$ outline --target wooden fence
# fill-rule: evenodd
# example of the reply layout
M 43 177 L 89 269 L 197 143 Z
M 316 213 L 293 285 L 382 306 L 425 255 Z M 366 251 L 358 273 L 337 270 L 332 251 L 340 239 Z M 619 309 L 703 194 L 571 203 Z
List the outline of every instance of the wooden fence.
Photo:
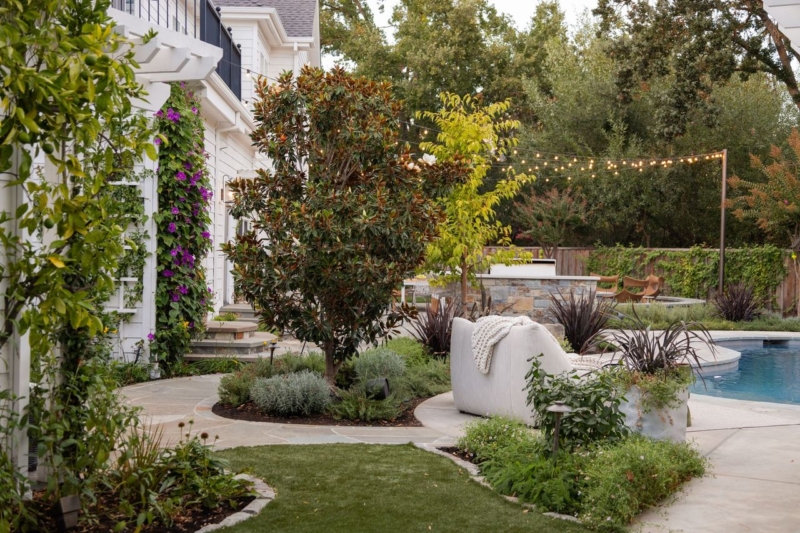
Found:
M 775 297 L 776 307 L 775 312 L 779 311 L 785 316 L 789 315 L 800 316 L 800 310 L 796 304 L 800 287 L 798 283 L 798 264 L 790 258 L 787 251 L 787 256 L 784 260 L 787 274 L 776 290 Z M 586 263 L 594 247 L 564 247 L 557 250 L 555 259 L 557 275 L 564 276 L 581 276 L 591 274 L 587 270 Z M 540 257 L 541 247 L 519 247 L 521 251 L 530 252 L 535 257 Z M 662 251 L 666 252 L 677 251 L 690 251 L 686 249 L 665 248 L 661 249 L 655 248 L 642 250 L 646 252 Z M 644 268 L 647 273 L 652 273 L 659 259 L 655 258 Z M 487 247 L 486 252 L 491 253 L 497 247 Z M 611 274 L 601 272 L 597 274 Z M 666 293 L 669 294 L 668 286 Z

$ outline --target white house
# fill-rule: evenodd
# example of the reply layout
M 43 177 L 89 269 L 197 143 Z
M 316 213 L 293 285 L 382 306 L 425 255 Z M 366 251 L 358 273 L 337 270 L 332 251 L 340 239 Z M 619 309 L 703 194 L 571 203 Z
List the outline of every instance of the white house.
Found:
M 142 65 L 141 79 L 152 96 L 147 109 L 155 111 L 161 107 L 168 96 L 169 87 L 163 82 L 181 81 L 194 85 L 194 92 L 201 97 L 201 112 L 205 125 L 205 149 L 209 156 L 207 163 L 215 193 L 211 207 L 212 235 L 216 250 L 204 260 L 208 282 L 213 291 L 216 310 L 233 300 L 233 285 L 229 264 L 217 246 L 230 238 L 235 227 L 232 219 L 227 215 L 223 192 L 226 182 L 237 177 L 252 177 L 256 168 L 262 167 L 267 163 L 257 152 L 250 138 L 254 125 L 251 111 L 256 77 L 261 76 L 274 80 L 284 71 L 298 72 L 304 65 L 320 66 L 319 25 L 318 0 L 162 0 L 148 2 L 139 0 L 117 0 L 113 15 L 121 32 L 136 42 L 152 27 L 158 32 L 158 43 L 149 42 L 137 51 L 137 57 L 145 57 L 156 49 L 168 57 L 158 62 L 159 53 L 154 53 L 154 59 Z M 125 309 L 121 297 L 111 306 L 131 315 L 120 329 L 117 356 L 127 362 L 136 358 L 136 343 L 155 329 L 155 262 L 151 254 L 144 276 L 144 298 L 135 309 Z M 146 183 L 142 190 L 149 208 L 155 211 L 157 199 Z M 155 236 L 155 227 L 146 228 L 148 235 Z M 155 251 L 155 239 L 151 239 L 149 252 Z M 120 284 L 135 282 L 129 279 Z
M 147 102 L 138 102 L 141 108 L 153 113 L 161 108 L 169 96 L 169 82 L 185 82 L 200 96 L 205 127 L 205 149 L 210 155 L 207 161 L 215 193 L 211 206 L 215 249 L 206 260 L 207 280 L 213 291 L 216 310 L 232 300 L 232 281 L 228 273 L 230 269 L 218 246 L 232 235 L 233 221 L 227 216 L 223 192 L 225 183 L 236 177 L 252 177 L 256 169 L 269 163 L 254 148 L 249 137 L 254 127 L 251 110 L 254 77 L 260 75 L 273 79 L 286 70 L 297 72 L 304 65 L 320 66 L 319 9 L 317 0 L 114 0 L 110 13 L 117 24 L 116 30 L 131 39 L 140 68 L 137 77 L 149 94 Z M 136 344 L 155 329 L 155 227 L 151 218 L 144 228 L 151 237 L 145 244 L 150 253 L 142 279 L 144 289 L 141 303 L 127 310 L 122 295 L 125 285 L 138 279 L 119 280 L 120 299 L 108 303 L 109 308 L 127 314 L 129 319 L 119 328 L 116 357 L 129 361 L 136 357 Z M 9 389 L 22 399 L 15 408 L 24 411 L 29 393 L 30 359 L 25 339 L 16 338 L 0 351 L 0 389 Z M 149 178 L 137 184 L 148 214 L 157 211 L 158 203 L 155 179 Z M 0 195 L 0 210 L 13 213 L 23 199 L 21 191 L 6 188 L 7 193 Z M 27 442 L 21 431 L 13 451 L 20 467 L 27 462 Z M 41 166 L 46 178 L 51 169 L 42 156 L 34 164 Z M 158 33 L 152 40 L 142 39 L 152 30 Z M 156 162 L 145 161 L 144 166 L 154 169 Z M 0 188 L 6 184 L 8 177 L 0 176 Z

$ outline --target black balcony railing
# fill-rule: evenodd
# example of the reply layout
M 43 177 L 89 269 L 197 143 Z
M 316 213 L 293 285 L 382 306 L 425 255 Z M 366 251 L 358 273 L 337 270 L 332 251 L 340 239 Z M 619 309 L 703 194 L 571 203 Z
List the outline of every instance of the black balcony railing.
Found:
M 113 0 L 113 7 L 147 21 L 201 40 L 207 43 L 220 47 L 223 51 L 223 59 L 217 64 L 216 71 L 237 98 L 241 99 L 241 51 L 239 46 L 234 44 L 230 28 L 226 28 L 221 21 L 219 8 L 215 7 L 210 0 Z

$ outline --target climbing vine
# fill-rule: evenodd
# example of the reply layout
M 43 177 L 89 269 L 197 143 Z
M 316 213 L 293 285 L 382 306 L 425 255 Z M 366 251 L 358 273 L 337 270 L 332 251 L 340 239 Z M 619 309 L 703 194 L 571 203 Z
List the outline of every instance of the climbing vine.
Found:
M 212 242 L 210 231 L 211 220 L 208 210 L 213 193 L 205 164 L 206 154 L 204 150 L 204 126 L 199 113 L 199 100 L 182 85 L 173 84 L 170 99 L 156 115 L 159 136 L 155 143 L 160 145 L 158 177 L 159 211 L 154 217 L 157 227 L 157 278 L 156 299 L 157 321 L 155 334 L 150 333 L 151 352 L 167 365 L 177 362 L 188 352 L 192 338 L 203 334 L 206 315 L 212 308 L 211 292 L 206 283 L 202 261 L 211 250 Z
M 619 245 L 612 247 L 597 246 L 590 254 L 586 264 L 586 271 L 606 275 L 616 275 L 643 278 L 650 274 L 664 276 L 668 293 L 675 296 L 695 298 L 706 298 L 717 288 L 718 278 L 719 251 L 696 246 L 686 250 L 652 250 L 639 247 L 626 247 Z M 744 282 L 753 288 L 757 297 L 766 304 L 772 304 L 776 290 L 787 274 L 785 263 L 787 253 L 772 245 L 726 250 L 726 283 Z

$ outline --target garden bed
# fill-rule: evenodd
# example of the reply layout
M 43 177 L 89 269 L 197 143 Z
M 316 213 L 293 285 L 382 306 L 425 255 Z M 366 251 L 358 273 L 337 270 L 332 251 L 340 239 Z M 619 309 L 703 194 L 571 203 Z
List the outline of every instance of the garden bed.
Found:
M 212 408 L 212 413 L 225 418 L 247 421 L 304 425 L 335 426 L 393 427 L 421 427 L 422 425 L 414 415 L 414 411 L 418 405 L 429 398 L 414 398 L 403 403 L 403 412 L 393 420 L 380 420 L 370 421 L 337 419 L 327 413 L 299 417 L 282 417 L 269 415 L 262 412 L 252 401 L 236 407 L 216 403 Z
M 257 497 L 250 496 L 233 501 L 235 505 L 221 505 L 215 509 L 206 509 L 199 503 L 181 510 L 180 514 L 173 516 L 173 522 L 170 526 L 160 523 L 148 525 L 143 525 L 139 531 L 143 533 L 193 533 L 210 524 L 217 524 L 233 514 L 242 510 Z M 78 527 L 72 531 L 83 533 L 104 533 L 115 530 L 115 526 L 123 519 L 117 516 L 104 515 L 96 518 L 96 522 L 92 524 L 82 521 Z M 116 509 L 119 503 L 112 497 L 104 496 L 98 500 L 97 509 Z M 49 523 L 41 523 L 42 531 L 59 531 L 54 520 Z M 124 531 L 132 531 L 136 529 L 135 519 Z M 43 494 L 43 492 L 34 493 L 34 502 Z M 42 516 L 48 516 L 47 512 L 42 512 Z

